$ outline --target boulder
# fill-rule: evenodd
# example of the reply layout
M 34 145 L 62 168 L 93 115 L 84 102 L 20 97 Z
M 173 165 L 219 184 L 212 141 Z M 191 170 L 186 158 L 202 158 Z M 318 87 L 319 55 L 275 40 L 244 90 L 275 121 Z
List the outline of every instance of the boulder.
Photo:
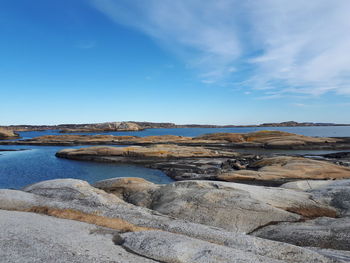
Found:
M 159 188 L 159 185 L 150 182 L 144 179 L 140 178 L 121 177 L 119 178 L 113 178 L 99 181 L 92 185 L 97 188 L 101 189 L 109 193 L 113 193 L 115 195 L 129 203 L 136 205 L 145 207 L 149 207 L 152 201 L 151 196 L 154 191 Z

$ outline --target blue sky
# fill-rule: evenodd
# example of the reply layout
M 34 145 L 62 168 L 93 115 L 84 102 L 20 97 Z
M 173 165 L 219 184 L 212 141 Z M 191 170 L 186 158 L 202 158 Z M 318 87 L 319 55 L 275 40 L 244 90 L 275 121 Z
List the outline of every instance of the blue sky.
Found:
M 350 93 L 350 0 L 291 1 L 287 0 L 209 0 L 205 1 L 195 0 L 74 0 L 49 1 L 45 0 L 2 0 L 0 10 L 0 125 L 17 124 L 39 124 L 82 123 L 129 120 L 184 123 L 247 124 L 293 120 L 304 121 L 349 123 Z

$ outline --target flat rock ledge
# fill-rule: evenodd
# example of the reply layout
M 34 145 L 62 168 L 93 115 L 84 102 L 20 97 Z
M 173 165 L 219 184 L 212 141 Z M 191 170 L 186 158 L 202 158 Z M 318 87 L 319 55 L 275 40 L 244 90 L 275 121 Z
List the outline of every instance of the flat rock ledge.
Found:
M 99 182 L 95 185 L 110 191 L 96 188 L 81 180 L 69 179 L 52 180 L 31 185 L 21 190 L 0 189 L 0 252 L 2 262 L 161 262 L 165 263 L 250 262 L 330 263 L 344 262 L 336 251 L 325 253 L 281 242 L 273 241 L 244 234 L 244 222 L 237 220 L 237 216 L 230 217 L 230 210 L 240 209 L 242 214 L 259 213 L 255 218 L 269 218 L 269 214 L 278 215 L 284 224 L 284 218 L 293 221 L 305 216 L 289 211 L 287 207 L 303 205 L 330 209 L 324 204 L 312 202 L 308 193 L 287 189 L 282 189 L 285 199 L 276 200 L 275 195 L 282 194 L 265 187 L 252 186 L 218 182 L 181 182 L 168 185 L 155 185 L 146 181 L 123 178 Z M 142 200 L 136 193 L 142 194 L 148 193 L 153 204 L 148 208 L 149 204 L 133 205 L 128 198 Z M 217 222 L 217 226 L 208 223 L 213 217 L 212 209 L 223 212 L 226 208 L 228 214 L 217 214 L 217 218 L 227 218 Z M 191 219 L 186 209 L 196 206 L 195 215 Z M 172 210 L 166 199 L 168 190 L 171 203 L 177 208 Z M 177 192 L 184 195 L 183 199 L 176 200 Z M 247 216 L 245 225 L 252 225 L 254 220 L 249 220 Z M 235 198 L 239 199 L 241 204 L 231 203 Z M 197 220 L 196 217 L 209 218 Z M 194 198 L 190 198 L 191 191 Z M 131 192 L 133 196 L 127 197 Z M 236 227 L 224 227 L 230 225 Z
M 99 146 L 76 149 L 65 149 L 56 153 L 56 157 L 78 160 L 139 164 L 150 168 L 159 169 L 165 172 L 167 175 L 176 180 L 204 179 L 271 185 L 277 186 L 287 182 L 305 179 L 315 180 L 320 179 L 326 180 L 333 179 L 345 179 L 350 178 L 350 168 L 325 161 L 315 160 L 309 158 L 288 156 L 265 157 L 250 155 L 244 155 L 226 150 L 218 150 L 201 147 L 195 147 L 172 145 L 154 145 L 152 146 L 139 146 L 123 147 Z

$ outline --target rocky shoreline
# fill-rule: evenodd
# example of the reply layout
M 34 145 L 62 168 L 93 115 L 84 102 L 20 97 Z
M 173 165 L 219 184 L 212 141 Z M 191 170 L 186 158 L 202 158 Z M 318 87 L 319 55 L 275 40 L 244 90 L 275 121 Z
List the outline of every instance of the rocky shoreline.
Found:
M 184 180 L 199 179 L 227 181 L 266 185 L 280 185 L 289 181 L 305 179 L 311 180 L 324 179 L 343 179 L 350 178 L 350 168 L 345 166 L 334 164 L 330 162 L 301 157 L 289 156 L 262 156 L 250 154 L 243 154 L 232 151 L 212 149 L 201 147 L 193 147 L 173 145 L 167 145 L 139 146 L 121 147 L 99 146 L 76 149 L 65 149 L 56 153 L 56 157 L 77 160 L 103 162 L 136 164 L 151 168 L 162 170 L 170 177 L 176 180 Z
M 279 155 L 273 152 L 256 155 L 253 149 L 299 149 L 322 148 L 331 146 L 337 149 L 347 149 L 347 139 L 331 138 L 316 138 L 280 132 L 258 132 L 247 134 L 213 134 L 196 137 L 162 136 L 138 137 L 134 136 L 78 135 L 45 136 L 23 141 L 8 141 L 2 143 L 49 145 L 78 145 L 101 144 L 97 146 L 59 150 L 56 157 L 74 160 L 134 164 L 161 170 L 177 181 L 169 184 L 155 184 L 140 178 L 123 177 L 99 181 L 91 185 L 85 181 L 73 179 L 57 179 L 32 184 L 20 190 L 0 189 L 0 253 L 4 262 L 102 262 L 139 263 L 143 262 L 182 263 L 257 263 L 339 263 L 350 262 L 350 168 L 345 164 L 349 158 L 349 152 L 336 153 L 307 158 L 295 155 Z M 236 152 L 238 145 L 244 145 L 253 151 L 246 153 Z M 103 144 L 130 144 L 125 147 L 107 146 Z
M 82 180 L 64 179 L 46 181 L 25 187 L 23 190 L 0 190 L 0 205 L 1 225 L 0 248 L 2 260 L 14 262 L 35 261 L 51 261 L 59 258 L 63 262 L 164 262 L 168 263 L 243 262 L 294 262 L 326 263 L 349 262 L 350 258 L 347 252 L 350 248 L 348 227 L 349 223 L 349 197 L 348 192 L 349 180 L 315 182 L 305 191 L 299 184 L 303 187 L 303 181 L 280 187 L 267 187 L 215 181 L 191 181 L 177 182 L 166 185 L 157 185 L 138 178 L 117 178 L 97 182 L 92 186 Z
M 238 149 L 236 148 L 259 149 L 276 149 L 299 150 L 343 150 L 350 149 L 350 138 L 344 137 L 335 138 L 319 137 L 312 137 L 277 131 L 259 131 L 251 133 L 217 133 L 195 137 L 189 137 L 169 135 L 153 136 L 140 137 L 136 136 L 93 135 L 50 135 L 42 136 L 25 140 L 5 141 L 0 141 L 0 145 L 44 145 L 63 146 L 86 145 L 138 145 L 142 146 L 158 144 L 174 144 L 182 146 L 196 146 Z

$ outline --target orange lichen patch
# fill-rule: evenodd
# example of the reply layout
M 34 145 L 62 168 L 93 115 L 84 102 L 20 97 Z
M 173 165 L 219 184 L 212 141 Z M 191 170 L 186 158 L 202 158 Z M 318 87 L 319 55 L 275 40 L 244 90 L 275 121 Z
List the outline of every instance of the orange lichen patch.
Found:
M 249 133 L 216 133 L 200 136 L 193 139 L 198 140 L 209 140 L 224 141 L 234 143 L 260 143 L 279 146 L 278 145 L 284 146 L 285 145 L 301 145 L 307 143 L 324 143 L 335 142 L 338 140 L 331 138 L 322 138 L 310 137 L 291 133 L 279 131 L 260 131 Z
M 59 218 L 66 219 L 74 220 L 87 223 L 109 228 L 114 229 L 125 232 L 130 232 L 151 230 L 155 230 L 155 229 L 137 226 L 126 221 L 122 219 L 116 218 L 110 218 L 97 215 L 93 214 L 90 214 L 70 209 L 59 209 L 39 206 L 35 206 L 27 210 L 26 212 L 32 212 L 52 216 Z
M 245 134 L 243 135 L 244 139 L 248 142 L 254 142 L 263 140 L 263 141 L 267 140 L 285 138 L 283 137 L 293 136 L 294 134 L 289 133 L 285 132 L 275 131 L 259 131 L 257 132 Z
M 189 137 L 178 136 L 172 135 L 163 135 L 159 136 L 149 136 L 137 139 L 141 142 L 155 142 L 153 143 L 162 142 L 168 142 L 185 141 L 193 139 Z
M 208 134 L 197 137 L 194 139 L 211 140 L 216 140 L 221 141 L 234 142 L 236 143 L 245 141 L 243 136 L 241 135 L 243 134 L 235 133 L 214 133 L 212 134 Z
M 218 176 L 218 179 L 226 181 L 252 180 L 269 181 L 285 179 L 292 180 L 311 179 L 309 180 L 326 179 L 345 179 L 350 178 L 350 168 L 334 164 L 324 161 L 313 160 L 311 159 L 299 157 L 287 157 L 281 156 L 268 158 L 257 161 L 249 166 L 255 170 L 240 170 L 231 172 L 223 173 Z

